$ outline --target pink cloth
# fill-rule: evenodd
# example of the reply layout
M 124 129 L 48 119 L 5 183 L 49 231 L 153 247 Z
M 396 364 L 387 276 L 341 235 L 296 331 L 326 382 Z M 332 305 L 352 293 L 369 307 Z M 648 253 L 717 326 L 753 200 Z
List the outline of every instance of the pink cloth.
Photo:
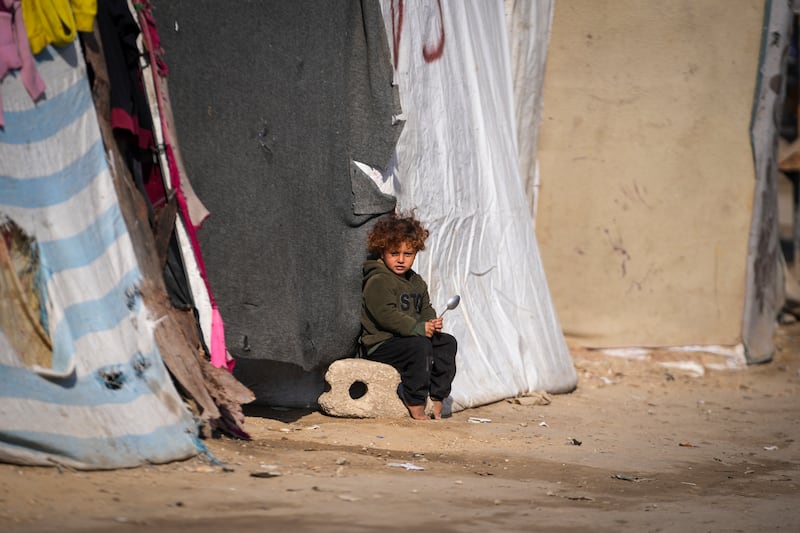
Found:
M 19 69 L 22 81 L 28 93 L 35 102 L 44 94 L 45 86 L 36 66 L 31 50 L 22 15 L 21 0 L 0 0 L 0 83 L 10 71 Z M 4 122 L 2 110 L 2 98 L 0 93 L 0 127 L 4 127 Z

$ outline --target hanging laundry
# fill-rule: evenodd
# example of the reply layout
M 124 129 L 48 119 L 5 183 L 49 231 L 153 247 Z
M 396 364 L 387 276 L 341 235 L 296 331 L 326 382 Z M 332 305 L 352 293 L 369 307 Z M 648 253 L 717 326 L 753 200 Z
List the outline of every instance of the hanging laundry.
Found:
M 63 47 L 73 42 L 77 35 L 77 31 L 88 32 L 92 31 L 97 8 L 97 0 L 26 0 L 22 4 L 22 14 L 25 20 L 27 34 L 32 53 L 37 54 L 43 50 L 49 43 L 57 47 Z
M 31 98 L 36 101 L 44 94 L 45 85 L 36 67 L 31 51 L 22 14 L 21 4 L 20 0 L 0 0 L 0 83 L 10 71 L 19 70 L 22 81 Z M 0 94 L 0 128 L 4 128 L 4 122 L 2 110 L 2 98 Z

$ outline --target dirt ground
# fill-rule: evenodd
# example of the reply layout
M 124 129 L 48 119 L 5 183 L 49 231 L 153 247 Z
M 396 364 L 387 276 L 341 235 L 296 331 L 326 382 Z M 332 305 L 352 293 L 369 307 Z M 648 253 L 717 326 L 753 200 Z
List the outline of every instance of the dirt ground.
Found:
M 510 531 L 800 531 L 800 323 L 779 328 L 776 334 L 777 351 L 772 363 L 739 369 L 720 369 L 718 356 L 653 353 L 637 360 L 572 350 L 580 381 L 574 393 L 551 396 L 547 406 L 527 397 L 463 411 L 441 421 L 337 419 L 315 412 L 250 408 L 245 428 L 254 436 L 250 443 L 225 438 L 204 441 L 210 453 L 184 462 L 126 470 L 91 472 L 0 465 L 0 531 L 35 531 L 257 531 L 284 527 L 299 531 L 406 531 L 410 527 L 428 531 L 463 532 L 499 529 Z M 682 366 L 662 366 L 677 360 L 692 362 Z

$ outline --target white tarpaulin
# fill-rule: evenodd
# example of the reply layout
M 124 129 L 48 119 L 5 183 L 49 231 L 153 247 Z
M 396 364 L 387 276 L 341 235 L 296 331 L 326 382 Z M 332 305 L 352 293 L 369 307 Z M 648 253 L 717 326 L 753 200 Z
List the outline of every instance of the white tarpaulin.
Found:
M 461 306 L 445 316 L 445 329 L 459 339 L 458 371 L 453 387 L 454 409 L 476 406 L 536 390 L 564 392 L 576 387 L 576 375 L 551 300 L 534 233 L 532 220 L 519 167 L 508 35 L 502 0 L 484 1 L 399 3 L 381 0 L 400 91 L 406 124 L 397 146 L 397 168 L 382 188 L 396 195 L 402 212 L 413 208 L 432 233 L 425 250 L 417 259 L 416 270 L 428 280 L 433 304 L 440 313 L 450 295 L 458 293 L 462 296 Z

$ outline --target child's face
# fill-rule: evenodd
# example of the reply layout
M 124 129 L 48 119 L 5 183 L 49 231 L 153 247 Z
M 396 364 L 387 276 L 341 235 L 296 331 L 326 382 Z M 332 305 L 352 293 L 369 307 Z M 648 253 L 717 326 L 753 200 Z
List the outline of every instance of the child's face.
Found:
M 398 246 L 386 250 L 381 254 L 381 258 L 387 267 L 393 272 L 399 275 L 404 275 L 408 270 L 412 268 L 417 252 L 408 242 L 403 242 Z

